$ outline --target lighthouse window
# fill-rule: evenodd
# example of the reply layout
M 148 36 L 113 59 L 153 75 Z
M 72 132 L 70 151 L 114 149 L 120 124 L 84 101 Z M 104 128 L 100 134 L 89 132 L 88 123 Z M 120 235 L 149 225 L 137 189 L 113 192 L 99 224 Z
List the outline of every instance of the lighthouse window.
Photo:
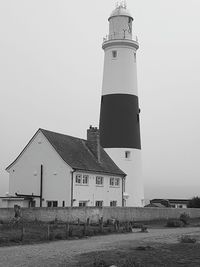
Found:
M 126 159 L 130 159 L 131 157 L 131 152 L 129 151 L 125 151 L 125 157 Z
M 117 51 L 115 50 L 112 51 L 112 56 L 113 58 L 117 58 Z
M 134 53 L 134 62 L 136 62 L 136 53 Z

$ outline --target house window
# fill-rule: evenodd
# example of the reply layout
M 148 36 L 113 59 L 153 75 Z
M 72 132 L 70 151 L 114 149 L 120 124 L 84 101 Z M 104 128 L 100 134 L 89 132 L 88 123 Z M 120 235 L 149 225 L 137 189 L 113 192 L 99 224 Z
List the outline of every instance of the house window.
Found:
M 117 201 L 111 201 L 110 204 L 111 207 L 116 207 L 117 205 Z
M 77 174 L 76 176 L 76 180 L 75 180 L 77 185 L 88 185 L 89 181 L 89 175 L 85 175 Z
M 120 184 L 120 179 L 119 178 L 115 178 L 115 186 L 119 186 Z
M 96 201 L 95 204 L 96 207 L 102 207 L 103 205 L 103 201 Z
M 117 52 L 118 51 L 114 50 L 112 52 L 112 58 L 115 58 L 116 60 L 117 56 Z
M 99 176 L 96 176 L 96 185 L 103 185 L 103 177 Z
M 81 184 L 81 176 L 82 175 L 78 174 L 76 176 L 76 182 L 77 184 Z
M 131 152 L 129 151 L 125 151 L 125 157 L 126 159 L 130 159 L 131 157 Z
M 58 207 L 58 201 L 47 201 L 47 207 Z
M 79 207 L 83 207 L 87 206 L 87 201 L 79 201 Z
M 115 187 L 119 187 L 120 185 L 120 179 L 119 178 L 115 178 L 111 177 L 110 180 L 110 186 Z
M 114 186 L 114 178 L 110 178 L 110 186 Z
M 88 184 L 88 180 L 89 176 L 87 175 L 83 175 L 82 183 L 84 184 Z
M 65 207 L 65 201 L 62 202 L 62 207 Z
M 29 207 L 31 208 L 32 207 L 36 207 L 36 201 L 35 200 L 31 200 L 29 203 Z

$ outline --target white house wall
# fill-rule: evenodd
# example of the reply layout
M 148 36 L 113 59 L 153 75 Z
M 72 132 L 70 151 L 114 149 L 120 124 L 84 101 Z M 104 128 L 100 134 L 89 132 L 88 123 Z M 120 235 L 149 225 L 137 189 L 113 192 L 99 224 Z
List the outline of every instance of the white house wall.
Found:
M 117 206 L 122 206 L 122 178 L 115 176 L 110 175 L 110 176 L 106 175 L 96 174 L 83 173 L 89 175 L 89 181 L 88 185 L 82 185 L 76 184 L 76 174 L 84 174 L 80 172 L 76 172 L 74 173 L 73 186 L 74 189 L 73 196 L 74 201 L 73 206 L 79 206 L 79 201 L 87 201 L 87 206 L 95 206 L 95 202 L 98 201 L 103 201 L 103 206 L 110 206 L 110 202 L 113 201 L 117 201 Z M 120 183 L 118 187 L 114 186 L 110 186 L 110 177 L 120 178 Z M 96 185 L 96 176 L 102 176 L 104 179 L 103 185 Z
M 70 207 L 71 203 L 71 169 L 60 157 L 42 133 L 38 131 L 38 133 L 20 157 L 15 163 L 9 170 L 9 194 L 14 196 L 16 192 L 20 194 L 29 194 L 40 195 L 40 175 L 41 163 L 43 166 L 43 207 L 47 206 L 47 201 L 58 201 L 58 206 L 62 206 L 63 201 L 65 201 L 65 205 Z M 39 206 L 39 198 L 36 198 L 37 204 L 36 206 Z

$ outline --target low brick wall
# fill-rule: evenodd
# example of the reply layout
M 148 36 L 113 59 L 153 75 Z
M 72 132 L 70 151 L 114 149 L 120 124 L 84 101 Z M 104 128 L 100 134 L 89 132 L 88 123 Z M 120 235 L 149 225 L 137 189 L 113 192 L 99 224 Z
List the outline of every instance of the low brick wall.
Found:
M 35 221 L 35 220 L 47 222 L 53 221 L 56 219 L 60 221 L 67 222 L 77 222 L 79 218 L 80 222 L 85 222 L 89 217 L 91 222 L 98 222 L 102 216 L 105 222 L 108 219 L 116 219 L 121 222 L 126 221 L 146 221 L 159 220 L 173 218 L 179 218 L 181 213 L 185 212 L 192 218 L 200 218 L 200 209 L 186 209 L 164 208 L 134 208 L 128 207 L 124 208 L 116 207 L 118 208 L 107 207 L 99 208 L 93 207 L 79 208 L 73 207 L 75 208 L 21 208 L 22 216 L 25 220 L 31 221 Z M 0 221 L 8 221 L 14 218 L 14 209 L 8 208 L 9 209 L 3 208 L 0 211 Z

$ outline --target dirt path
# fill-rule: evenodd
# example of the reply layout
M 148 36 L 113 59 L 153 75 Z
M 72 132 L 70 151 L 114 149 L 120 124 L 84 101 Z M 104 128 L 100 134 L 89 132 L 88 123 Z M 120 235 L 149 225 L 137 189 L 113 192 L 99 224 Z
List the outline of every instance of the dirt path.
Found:
M 172 229 L 166 228 L 168 229 L 150 229 L 148 233 L 138 233 L 125 234 L 102 236 L 96 236 L 91 238 L 79 240 L 65 241 L 59 241 L 55 242 L 31 245 L 18 246 L 12 247 L 0 247 L 0 266 L 5 267 L 23 267 L 27 266 L 34 267 L 40 266 L 44 267 L 55 266 L 65 266 L 69 267 L 71 266 L 75 266 L 76 258 L 75 256 L 79 254 L 93 251 L 106 250 L 121 246 L 124 244 L 131 242 L 135 243 L 136 245 L 141 244 L 144 242 L 150 242 L 173 243 L 177 242 L 177 238 L 183 234 L 200 234 L 200 228 L 180 228 Z

